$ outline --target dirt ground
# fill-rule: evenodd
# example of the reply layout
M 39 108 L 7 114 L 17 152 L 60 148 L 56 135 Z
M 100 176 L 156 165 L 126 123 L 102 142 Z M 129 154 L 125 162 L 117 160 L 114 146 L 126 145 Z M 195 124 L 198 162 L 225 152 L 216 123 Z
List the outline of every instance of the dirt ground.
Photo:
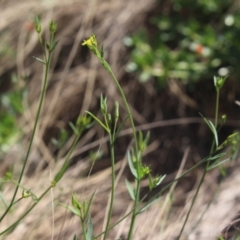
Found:
M 63 162 L 73 136 L 69 136 L 69 140 L 59 152 L 50 140 L 57 137 L 61 128 L 66 128 L 70 135 L 69 121 L 75 122 L 78 116 L 87 110 L 99 116 L 99 99 L 102 93 L 108 96 L 109 110 L 113 109 L 115 101 L 119 101 L 123 117 L 126 116 L 119 93 L 105 70 L 88 49 L 80 45 L 93 32 L 104 46 L 106 57 L 119 80 L 130 104 L 136 125 L 145 132 L 151 130 L 151 140 L 144 159 L 145 163 L 151 165 L 154 174 L 167 174 L 164 184 L 168 183 L 195 164 L 209 152 L 211 141 L 211 134 L 199 116 L 199 111 L 210 118 L 214 115 L 212 111 L 214 104 L 213 85 L 207 80 L 199 83 L 196 92 L 189 94 L 184 86 L 175 79 L 170 79 L 164 90 L 157 91 L 152 80 L 143 84 L 139 83 L 137 76 L 125 72 L 125 66 L 129 59 L 129 50 L 123 43 L 123 38 L 140 29 L 152 12 L 161 6 L 156 1 L 134 0 L 125 1 L 93 0 L 86 1 L 80 0 L 46 1 L 24 0 L 26 1 L 0 1 L 0 36 L 2 48 L 11 48 L 13 55 L 3 54 L 0 59 L 0 94 L 12 89 L 11 77 L 14 72 L 20 80 L 20 85 L 27 88 L 27 96 L 24 101 L 25 111 L 18 121 L 25 137 L 15 144 L 7 154 L 2 154 L 0 173 L 1 178 L 13 164 L 17 175 L 25 155 L 26 147 L 32 129 L 39 94 L 41 89 L 42 67 L 32 56 L 41 56 L 41 52 L 34 29 L 33 22 L 35 15 L 41 16 L 44 34 L 47 38 L 48 23 L 51 18 L 58 24 L 57 39 L 61 40 L 54 54 L 50 80 L 37 134 L 23 181 L 23 185 L 38 195 L 45 189 Z M 92 211 L 95 234 L 102 230 L 110 186 L 111 175 L 109 153 L 107 145 L 108 140 L 100 127 L 94 126 L 79 142 L 73 155 L 72 164 L 60 183 L 37 206 L 5 239 L 73 239 L 74 234 L 81 234 L 80 221 L 58 203 L 71 204 L 71 196 L 75 191 L 81 199 L 86 199 L 96 190 Z M 196 240 L 215 239 L 232 220 L 239 211 L 240 188 L 239 159 L 229 164 L 227 175 L 222 181 L 218 170 L 211 171 L 206 177 L 190 217 L 182 239 Z M 202 175 L 203 167 L 199 167 L 185 177 L 137 219 L 134 240 L 176 239 L 188 210 L 197 185 Z M 116 157 L 117 181 L 115 207 L 112 221 L 114 222 L 131 209 L 132 204 L 124 183 L 125 178 L 131 179 L 126 160 L 126 151 L 131 141 L 131 133 L 128 122 L 117 141 Z M 222 140 L 239 127 L 240 108 L 234 104 L 234 100 L 240 99 L 240 87 L 230 80 L 223 94 L 230 96 L 221 107 L 221 114 L 226 113 L 229 117 L 221 136 Z M 31 203 L 31 198 L 20 202 L 8 218 L 1 223 L 0 230 L 2 231 L 27 209 Z M 130 218 L 111 230 L 109 239 L 126 239 Z M 6 184 L 1 190 L 6 199 L 11 199 L 13 188 L 12 184 Z M 103 155 L 92 167 L 90 152 L 102 151 Z M 147 190 L 147 182 L 142 182 L 143 195 Z M 204 211 L 206 212 L 199 224 L 196 224 Z M 3 204 L 0 203 L 0 212 L 3 213 Z M 162 186 L 153 193 L 157 193 Z M 207 207 L 211 200 L 211 205 Z

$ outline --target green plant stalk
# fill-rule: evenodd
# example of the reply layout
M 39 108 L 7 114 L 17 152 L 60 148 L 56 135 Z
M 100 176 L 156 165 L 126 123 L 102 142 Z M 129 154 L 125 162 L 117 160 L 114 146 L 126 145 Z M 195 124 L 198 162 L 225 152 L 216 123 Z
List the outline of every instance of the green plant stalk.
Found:
M 80 222 L 81 220 L 81 225 L 84 238 L 84 240 L 87 240 L 86 230 L 85 225 L 85 221 L 84 220 L 80 218 L 81 219 Z
M 136 130 L 134 122 L 130 108 L 125 96 L 125 95 L 118 81 L 107 62 L 102 58 L 100 58 L 101 61 L 103 65 L 107 70 L 110 74 L 114 81 L 119 91 L 124 103 L 126 109 L 129 116 L 129 118 L 133 132 L 134 140 L 134 148 L 135 156 L 137 156 L 138 152 L 138 143 L 137 139 Z M 137 209 L 138 204 L 139 206 L 140 187 L 140 179 L 136 180 L 136 188 L 135 195 L 134 208 L 132 216 L 131 223 L 128 236 L 128 240 L 132 239 L 132 235 L 135 222 L 138 210 Z M 141 162 L 141 159 L 137 159 L 137 161 Z M 138 168 L 141 163 L 137 164 Z
M 41 46 L 44 58 L 44 61 L 47 62 L 46 52 L 44 46 L 41 35 L 42 34 L 38 33 L 38 38 L 40 45 Z
M 112 229 L 125 219 L 132 214 L 133 210 L 132 210 L 126 214 L 120 219 L 108 228 L 108 230 L 111 230 Z M 102 232 L 96 236 L 94 236 L 94 239 L 97 239 L 105 233 L 105 231 Z
M 220 94 L 219 96 L 220 91 L 218 88 L 216 91 L 216 101 L 215 114 L 214 125 L 217 130 L 218 120 L 219 104 L 219 98 Z M 213 140 L 210 151 L 210 155 L 214 150 L 215 144 L 215 141 Z M 207 165 L 207 169 L 209 165 L 209 164 L 208 162 Z
M 38 203 L 49 191 L 52 187 L 53 186 L 49 186 L 42 194 L 38 199 L 38 201 L 33 204 L 21 217 L 10 226 L 6 229 L 0 233 L 0 236 L 7 232 L 18 225 L 21 220 L 25 218 Z
M 130 108 L 125 96 L 125 95 L 117 79 L 109 66 L 106 61 L 102 58 L 100 59 L 102 63 L 107 70 L 110 74 L 114 81 L 119 91 L 124 103 L 126 109 L 129 116 L 129 118 L 133 132 L 134 140 L 134 144 L 135 152 L 137 155 L 138 151 L 138 146 L 137 141 L 136 130 L 134 122 Z
M 179 234 L 177 238 L 177 240 L 180 240 L 180 238 L 184 230 L 188 220 L 193 207 L 197 198 L 199 192 L 208 170 L 209 164 L 210 164 L 208 160 L 202 176 L 200 180 L 199 184 L 195 193 L 186 217 L 184 221 L 183 225 Z M 215 128 L 217 128 L 218 121 L 219 103 L 219 90 L 217 90 L 216 99 L 215 115 L 215 119 L 214 124 Z M 215 144 L 214 143 L 214 139 L 211 147 L 210 154 L 212 154 L 213 153 Z
M 193 227 L 191 231 L 194 231 L 197 227 L 198 225 L 202 220 L 205 214 L 215 199 L 216 196 L 219 191 L 221 183 L 222 183 L 222 179 L 220 183 L 217 188 L 217 189 L 214 194 L 210 201 L 207 205 L 205 209 L 199 218 L 197 222 Z
M 216 100 L 215 115 L 215 122 L 214 125 L 216 129 L 218 124 L 218 119 L 219 105 L 219 96 L 220 90 L 215 91 L 217 92 L 216 96 Z
M 139 156 L 138 147 L 138 143 L 136 134 L 136 130 L 132 115 L 127 101 L 124 93 L 117 79 L 111 69 L 110 65 L 103 59 L 104 54 L 103 47 L 101 53 L 99 51 L 97 47 L 97 41 L 95 35 L 92 35 L 89 39 L 85 40 L 82 44 L 83 46 L 86 45 L 98 58 L 107 71 L 109 72 L 115 83 L 119 91 L 122 98 L 129 117 L 133 133 L 134 141 L 134 146 L 133 151 L 134 149 L 134 154 L 136 157 L 137 165 L 136 163 L 138 170 L 137 168 L 138 173 L 140 173 L 139 169 L 140 171 L 141 160 Z M 141 179 L 137 179 L 137 184 L 135 192 L 134 211 L 132 217 L 132 221 L 131 228 L 133 228 L 135 220 L 137 213 L 137 208 L 139 201 L 140 189 L 138 181 Z M 129 231 L 132 232 L 132 230 Z
M 33 142 L 34 137 L 36 132 L 37 126 L 39 119 L 41 111 L 45 96 L 47 87 L 49 72 L 52 54 L 53 53 L 49 52 L 48 61 L 47 59 L 46 65 L 44 77 L 43 85 L 41 94 L 38 108 L 33 130 L 30 140 L 29 146 L 28 147 L 26 156 L 24 160 L 23 166 L 18 180 L 18 183 L 15 190 L 10 203 L 8 207 L 3 214 L 0 219 L 0 223 L 1 222 L 10 210 L 12 206 L 14 203 L 19 187 L 25 170 L 27 162 L 29 157 Z M 52 42 L 52 38 L 51 36 L 51 40 Z
M 110 142 L 111 166 L 111 170 L 112 174 L 111 179 L 111 191 L 110 202 L 108 214 L 107 218 L 107 222 L 105 227 L 104 238 L 102 239 L 106 240 L 109 229 L 109 226 L 112 214 L 113 208 L 114 199 L 115 193 L 115 162 L 114 145 L 114 139 L 115 137 L 111 133 L 109 134 Z
M 81 131 L 77 134 L 79 135 L 76 135 L 74 139 L 71 147 L 67 155 L 66 159 L 63 164 L 59 172 L 60 174 L 61 172 L 61 176 L 59 179 L 56 179 L 56 178 L 58 174 L 55 176 L 54 180 L 56 180 L 56 183 L 59 182 L 62 176 L 63 176 L 67 169 L 69 165 L 70 158 L 74 150 L 75 146 L 76 146 L 79 139 L 81 135 L 82 131 Z
M 133 213 L 132 215 L 130 228 L 129 230 L 127 239 L 130 240 L 132 239 L 133 232 L 135 223 L 136 217 L 138 213 L 138 207 L 140 200 L 139 202 L 140 190 L 140 180 L 137 179 L 136 181 L 135 179 L 136 191 L 134 204 Z
M 183 232 L 189 217 L 191 212 L 196 200 L 200 189 L 205 177 L 207 172 L 206 169 L 208 168 L 205 168 L 204 172 L 201 178 L 200 182 L 194 195 L 193 199 L 191 203 L 191 205 L 189 209 L 186 217 L 184 221 L 184 223 L 182 227 L 179 235 L 177 239 L 178 240 L 180 240 L 180 238 Z
M 109 126 L 106 114 L 104 114 L 104 118 L 107 129 L 109 129 L 108 134 L 109 132 L 109 139 L 111 139 L 111 128 Z

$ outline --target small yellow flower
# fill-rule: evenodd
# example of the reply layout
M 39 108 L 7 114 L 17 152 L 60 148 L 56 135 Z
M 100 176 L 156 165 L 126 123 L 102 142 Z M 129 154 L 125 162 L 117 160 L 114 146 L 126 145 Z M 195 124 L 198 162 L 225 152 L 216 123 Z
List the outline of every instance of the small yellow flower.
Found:
M 98 58 L 102 60 L 102 56 L 103 57 L 98 50 L 97 45 L 97 40 L 94 34 L 92 34 L 88 39 L 83 41 L 82 46 L 85 46 L 86 45 Z
M 90 38 L 86 40 L 83 41 L 82 46 L 86 45 L 87 46 L 91 49 L 93 48 L 97 48 L 97 41 L 95 35 L 92 34 Z

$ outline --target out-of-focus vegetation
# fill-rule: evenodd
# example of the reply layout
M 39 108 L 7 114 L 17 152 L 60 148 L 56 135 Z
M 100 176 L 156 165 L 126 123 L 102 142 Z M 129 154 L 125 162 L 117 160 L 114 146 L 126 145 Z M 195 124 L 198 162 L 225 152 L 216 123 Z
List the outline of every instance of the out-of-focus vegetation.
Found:
M 18 81 L 16 76 L 12 76 L 12 84 L 15 86 L 11 88 L 11 90 L 0 95 L 0 120 L 1 118 L 0 125 L 0 151 L 4 152 L 8 151 L 11 146 L 15 143 L 19 136 L 20 132 L 20 131 L 17 125 L 17 117 L 18 115 L 23 113 L 23 102 L 24 94 L 27 92 L 23 88 L 18 85 Z
M 240 44 L 239 40 L 240 32 L 240 11 L 238 1 L 230 0 L 223 1 L 217 0 L 200 0 L 196 1 L 186 0 L 176 0 L 172 1 L 164 1 L 154 14 L 149 17 L 149 22 L 142 31 L 130 37 L 125 39 L 125 44 L 132 47 L 131 56 L 131 62 L 126 66 L 129 72 L 140 72 L 140 81 L 144 82 L 149 80 L 150 78 L 155 77 L 159 86 L 163 86 L 168 78 L 173 78 L 181 80 L 183 84 L 193 83 L 203 79 L 211 79 L 213 75 L 225 76 L 231 74 L 231 78 L 240 79 L 239 59 L 240 53 Z

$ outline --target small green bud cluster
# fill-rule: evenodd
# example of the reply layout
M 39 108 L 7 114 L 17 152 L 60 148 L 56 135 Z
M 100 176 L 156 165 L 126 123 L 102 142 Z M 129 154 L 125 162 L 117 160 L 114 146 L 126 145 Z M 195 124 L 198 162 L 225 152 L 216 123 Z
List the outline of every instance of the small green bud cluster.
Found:
M 223 77 L 218 77 L 214 76 L 214 83 L 216 90 L 216 91 L 220 91 L 220 90 L 225 82 L 227 78 L 227 76 Z

